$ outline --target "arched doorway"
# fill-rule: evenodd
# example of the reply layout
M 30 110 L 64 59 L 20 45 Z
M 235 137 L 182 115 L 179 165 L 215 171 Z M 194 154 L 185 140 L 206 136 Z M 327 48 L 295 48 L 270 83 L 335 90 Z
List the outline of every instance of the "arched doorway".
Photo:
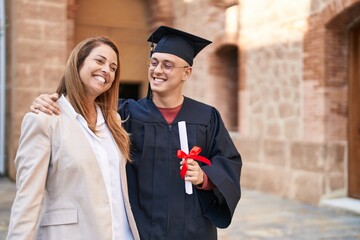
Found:
M 359 23 L 358 18 L 360 11 L 360 1 L 332 0 L 319 13 L 309 17 L 309 27 L 304 37 L 304 86 L 314 85 L 313 91 L 306 90 L 307 96 L 304 97 L 305 106 L 310 103 L 314 97 L 323 97 L 323 112 L 316 116 L 310 115 L 311 111 L 304 111 L 305 119 L 311 119 L 311 124 L 304 124 L 304 140 L 317 141 L 325 143 L 326 156 L 323 194 L 324 198 L 336 195 L 340 197 L 348 197 L 360 199 L 360 155 L 359 132 L 360 115 L 359 108 L 360 99 L 359 94 Z M 312 131 L 315 125 L 318 131 L 314 140 Z M 312 1 L 312 6 L 317 7 L 316 1 Z
M 216 72 L 216 95 L 218 96 L 217 105 L 222 111 L 222 115 L 226 126 L 230 131 L 238 131 L 239 120 L 238 122 L 239 114 L 238 100 L 239 98 L 239 86 L 238 82 L 239 76 L 238 69 L 238 47 L 235 45 L 224 45 L 216 51 L 216 61 L 217 66 L 213 66 L 217 69 Z
M 6 92 L 6 73 L 5 75 L 6 67 L 6 45 L 5 18 L 6 20 L 5 13 L 5 2 L 1 0 L 0 5 L 0 176 L 5 175 L 5 130 L 6 108 L 6 102 L 5 104 L 6 98 L 5 99 Z
M 360 106 L 360 45 L 360 24 L 357 24 L 356 26 L 350 29 L 349 40 L 349 93 L 348 97 L 349 109 L 348 130 L 349 152 L 348 175 L 349 173 L 348 189 L 348 193 L 349 197 L 360 199 Z
M 105 5 L 103 1 L 90 0 L 76 0 L 76 8 L 74 19 L 74 26 L 73 37 L 74 45 L 87 37 L 91 36 L 102 35 L 107 36 L 114 40 L 118 47 L 120 52 L 121 70 L 120 79 L 121 77 L 120 91 L 120 95 L 137 99 L 146 95 L 147 89 L 147 71 L 146 62 L 149 55 L 149 45 L 146 41 L 150 32 L 148 22 L 147 2 L 143 0 L 108 0 Z

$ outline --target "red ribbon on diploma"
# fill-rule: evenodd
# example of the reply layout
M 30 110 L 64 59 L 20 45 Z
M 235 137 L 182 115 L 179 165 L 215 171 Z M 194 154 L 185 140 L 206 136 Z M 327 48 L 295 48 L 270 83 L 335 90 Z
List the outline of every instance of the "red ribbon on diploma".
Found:
M 185 160 L 185 161 L 182 168 L 180 172 L 181 177 L 184 179 L 185 176 L 188 169 L 187 160 L 189 158 L 202 162 L 208 165 L 212 165 L 211 164 L 210 160 L 204 157 L 198 155 L 201 151 L 203 149 L 199 148 L 201 147 L 195 146 L 190 150 L 190 152 L 191 153 L 187 154 L 181 150 L 178 150 L 177 153 L 177 157 Z

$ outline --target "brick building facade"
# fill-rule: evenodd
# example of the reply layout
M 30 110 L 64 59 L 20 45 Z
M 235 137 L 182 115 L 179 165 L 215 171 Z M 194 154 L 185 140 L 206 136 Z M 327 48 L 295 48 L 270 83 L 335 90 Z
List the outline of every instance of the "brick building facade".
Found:
M 360 199 L 360 151 L 359 136 L 360 132 L 359 85 L 359 32 L 358 17 L 360 13 L 360 0 L 304 0 L 298 1 L 238 0 L 110 0 L 106 1 L 84 0 L 6 0 L 7 32 L 6 157 L 9 176 L 14 179 L 14 169 L 12 163 L 16 153 L 22 117 L 35 97 L 44 92 L 54 92 L 62 73 L 68 53 L 76 43 L 88 35 L 101 34 L 110 36 L 118 43 L 122 58 L 122 69 L 121 78 L 127 87 L 135 86 L 139 96 L 144 96 L 147 87 L 146 62 L 149 46 L 145 41 L 150 32 L 156 27 L 163 24 L 176 27 L 200 35 L 213 41 L 195 60 L 193 75 L 185 85 L 185 95 L 213 105 L 219 109 L 243 158 L 244 164 L 241 181 L 243 186 L 273 193 L 289 198 L 315 204 L 326 198 L 349 197 Z

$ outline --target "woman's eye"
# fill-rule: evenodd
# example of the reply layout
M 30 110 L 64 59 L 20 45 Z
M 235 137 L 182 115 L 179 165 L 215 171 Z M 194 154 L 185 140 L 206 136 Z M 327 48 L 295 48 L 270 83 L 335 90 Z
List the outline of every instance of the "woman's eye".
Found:
M 94 60 L 98 63 L 103 63 L 103 60 L 99 59 L 96 59 Z

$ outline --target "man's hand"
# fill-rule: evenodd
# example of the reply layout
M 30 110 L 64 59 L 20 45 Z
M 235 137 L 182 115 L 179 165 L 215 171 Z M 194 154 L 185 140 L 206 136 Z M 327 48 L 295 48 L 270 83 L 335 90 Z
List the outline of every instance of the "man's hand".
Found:
M 50 115 L 54 114 L 58 115 L 60 114 L 60 110 L 58 105 L 55 102 L 59 97 L 57 93 L 55 93 L 50 95 L 48 94 L 42 94 L 34 100 L 31 106 L 30 107 L 30 111 L 34 113 L 39 113 L 39 111 L 43 112 Z
M 188 159 L 187 161 L 188 167 L 185 178 L 186 181 L 190 181 L 193 185 L 199 185 L 203 184 L 204 180 L 204 173 L 202 169 L 201 169 L 199 165 L 196 161 L 192 159 Z M 180 163 L 181 165 L 180 169 L 181 169 L 184 163 L 183 159 Z

